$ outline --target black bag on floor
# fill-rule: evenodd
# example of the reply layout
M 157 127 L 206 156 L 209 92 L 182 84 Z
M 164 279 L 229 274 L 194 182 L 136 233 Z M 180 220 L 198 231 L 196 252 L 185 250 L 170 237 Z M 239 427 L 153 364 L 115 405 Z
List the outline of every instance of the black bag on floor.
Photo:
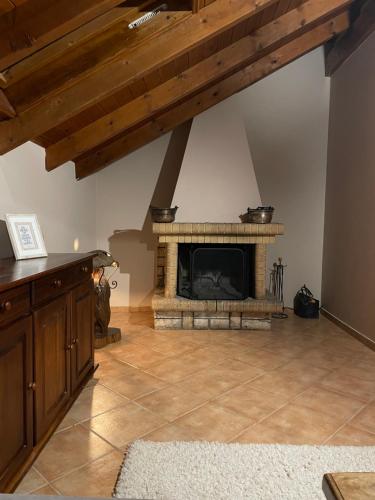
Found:
M 294 313 L 299 316 L 305 318 L 319 318 L 319 301 L 313 297 L 313 295 L 309 289 L 304 285 L 297 293 L 294 299 Z

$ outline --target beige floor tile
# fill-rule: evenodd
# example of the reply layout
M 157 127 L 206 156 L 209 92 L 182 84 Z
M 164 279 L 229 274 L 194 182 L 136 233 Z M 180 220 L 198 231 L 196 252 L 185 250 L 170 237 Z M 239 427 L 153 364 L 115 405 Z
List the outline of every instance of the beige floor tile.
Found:
M 294 404 L 322 412 L 340 418 L 344 422 L 346 421 L 358 412 L 364 405 L 364 402 L 353 397 L 347 396 L 334 392 L 317 385 L 309 388 L 303 393 L 295 398 L 292 402 Z
M 354 377 L 342 372 L 338 372 L 336 371 L 331 374 L 321 381 L 321 384 L 329 389 L 347 394 L 368 402 L 375 398 L 375 386 L 374 382 Z
M 362 360 L 356 360 L 347 365 L 341 367 L 336 373 L 343 374 L 372 382 L 375 382 L 375 362 L 373 363 L 366 362 Z
M 129 341 L 134 344 L 139 344 L 149 348 L 154 348 L 166 342 L 166 340 L 164 336 L 152 330 L 150 331 L 145 331 L 137 332 L 137 334 L 129 336 Z
M 86 388 L 84 389 L 72 407 L 69 412 L 69 416 L 76 421 L 81 421 L 86 420 L 107 411 L 127 403 L 128 399 L 122 396 L 116 394 L 102 385 L 95 385 L 97 386 Z
M 258 378 L 251 382 L 251 386 L 255 389 L 269 393 L 282 395 L 290 399 L 291 398 L 296 396 L 306 390 L 309 385 L 311 385 L 303 381 L 297 380 L 293 378 L 288 378 L 279 374 L 277 370 L 272 372 L 268 372 L 264 375 Z
M 33 466 L 28 472 L 16 489 L 15 493 L 22 495 L 27 494 L 35 490 L 43 487 L 47 484 L 47 480 L 42 476 L 39 473 Z
M 181 415 L 189 411 L 206 402 L 207 400 L 202 394 L 197 391 L 190 391 L 178 386 L 170 386 L 165 388 L 137 400 L 137 403 L 144 407 L 161 416 L 171 422 Z
M 59 426 L 56 431 L 56 433 L 67 429 L 72 427 L 78 423 L 77 420 L 76 420 L 70 416 L 69 411 L 68 413 L 64 418 L 60 425 Z
M 159 352 L 168 357 L 173 356 L 177 356 L 189 352 L 193 351 L 197 349 L 196 343 L 187 341 L 170 340 L 170 341 L 164 339 L 164 341 L 159 343 L 158 345 L 154 346 L 154 350 Z
M 263 392 L 253 389 L 250 381 L 231 390 L 214 400 L 215 403 L 237 413 L 247 416 L 256 421 L 261 419 L 283 406 L 287 402 L 288 398 L 278 395 Z
M 56 434 L 52 437 L 38 458 L 35 463 L 35 467 L 48 481 L 52 481 L 78 467 L 98 458 L 112 450 L 111 446 L 93 433 L 79 425 Z
M 261 331 L 242 330 L 238 330 L 234 332 L 231 338 L 232 341 L 243 345 L 246 347 L 254 349 L 259 349 L 266 344 L 269 343 L 275 339 L 275 336 L 273 332 Z
M 159 442 L 184 441 L 195 441 L 204 440 L 204 438 L 200 437 L 199 433 L 195 433 L 192 428 L 184 428 L 179 426 L 174 423 L 171 423 L 156 430 L 147 435 L 142 438 L 143 440 Z
M 356 445 L 361 446 L 375 446 L 375 434 L 357 428 L 351 425 L 351 423 L 341 428 L 336 434 L 327 441 L 326 440 L 325 444 L 330 445 L 339 445 L 352 446 Z
M 95 432 L 110 443 L 119 448 L 125 445 L 129 442 L 140 437 L 165 424 L 166 420 L 136 404 L 131 402 L 124 406 L 110 411 L 96 417 L 84 423 L 85 427 Z
M 96 497 L 105 497 L 110 498 L 112 494 L 120 468 L 124 458 L 123 453 L 114 451 L 96 460 L 72 473 L 54 482 L 52 485 L 58 489 L 62 495 L 69 496 Z
M 277 370 L 278 374 L 284 376 L 288 377 L 290 379 L 295 379 L 302 382 L 306 382 L 308 384 L 315 383 L 322 379 L 331 373 L 330 371 L 319 367 L 313 366 L 306 366 L 306 362 L 296 359 L 287 364 L 284 365 Z
M 364 409 L 349 423 L 357 428 L 370 432 L 375 433 L 375 403 L 373 402 L 364 408 Z
M 121 346 L 111 352 L 116 356 L 116 358 L 119 360 L 140 368 L 145 368 L 166 359 L 168 357 L 161 353 L 146 346 L 137 344 L 133 344 L 131 345 Z
M 209 367 L 197 373 L 176 385 L 184 390 L 190 390 L 199 394 L 208 399 L 215 397 L 242 383 L 259 376 L 263 373 L 261 369 L 251 366 L 236 360 L 229 359 L 218 365 Z
M 340 427 L 342 423 L 342 418 L 338 417 L 333 417 L 324 413 L 314 410 L 310 408 L 306 408 L 292 404 L 288 404 L 262 421 L 262 425 L 282 435 L 288 436 L 294 443 L 305 444 L 318 444 L 322 443 Z
M 258 423 L 250 427 L 240 434 L 233 439 L 232 438 L 232 442 L 235 442 L 247 444 L 264 444 L 300 444 L 299 439 L 285 433 L 278 429 L 270 428 L 262 423 Z
M 231 440 L 234 436 L 238 434 L 247 427 L 255 422 L 249 418 L 231 411 L 214 403 L 209 403 L 204 406 L 197 409 L 180 418 L 175 421 L 176 425 L 183 428 L 188 432 L 192 432 L 201 439 L 209 441 L 216 441 L 225 442 Z
M 167 384 L 161 380 L 154 377 L 138 369 L 134 368 L 126 376 L 106 378 L 102 379 L 102 384 L 114 391 L 130 399 L 135 399 L 165 387 Z
M 151 367 L 146 370 L 149 374 L 153 375 L 167 382 L 174 383 L 179 381 L 198 371 L 204 369 L 212 364 L 212 360 L 201 359 L 197 359 L 193 353 L 189 353 L 168 359 Z
M 281 356 L 293 358 L 301 356 L 304 350 L 304 348 L 292 342 L 287 342 L 281 343 L 275 344 L 277 343 L 270 343 L 262 346 L 262 350 L 265 350 Z
M 195 359 L 209 362 L 211 365 L 216 364 L 230 357 L 233 353 L 234 348 L 234 352 L 240 352 L 244 350 L 243 346 L 226 340 L 219 344 L 205 346 L 198 349 L 193 352 Z
M 260 350 L 255 350 L 251 349 L 239 354 L 233 357 L 243 362 L 247 363 L 253 366 L 261 368 L 266 371 L 270 371 L 289 363 L 291 358 L 288 356 L 284 356 L 272 353 L 272 352 L 259 349 Z
M 346 364 L 350 358 L 348 356 L 337 354 L 333 351 L 334 352 L 328 352 L 323 350 L 319 348 L 314 348 L 312 349 L 308 349 L 299 359 L 307 365 L 311 365 L 323 368 L 332 370 L 337 369 Z
M 131 371 L 133 367 L 126 363 L 124 363 L 112 357 L 112 358 L 106 360 L 99 363 L 99 367 L 95 373 L 95 379 L 100 382 L 101 377 L 111 377 L 124 376 Z
M 60 495 L 60 492 L 58 491 L 49 484 L 32 492 L 32 495 L 44 495 L 53 496 Z

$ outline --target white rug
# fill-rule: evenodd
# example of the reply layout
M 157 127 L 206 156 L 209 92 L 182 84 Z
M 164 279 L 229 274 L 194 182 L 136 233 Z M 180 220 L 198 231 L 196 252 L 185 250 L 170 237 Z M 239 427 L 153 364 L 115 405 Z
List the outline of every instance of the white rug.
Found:
M 325 498 L 322 489 L 323 473 L 344 471 L 363 472 L 375 471 L 375 447 L 267 445 L 228 444 L 200 442 L 178 442 L 160 443 L 137 441 L 130 446 L 116 485 L 114 496 L 120 498 L 178 500 L 213 499 L 309 500 Z

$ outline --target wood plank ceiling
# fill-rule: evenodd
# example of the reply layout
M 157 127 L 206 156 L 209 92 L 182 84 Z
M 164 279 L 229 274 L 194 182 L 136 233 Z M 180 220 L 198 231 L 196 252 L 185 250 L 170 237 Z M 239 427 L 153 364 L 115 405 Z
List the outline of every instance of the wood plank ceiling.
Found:
M 74 162 L 77 180 L 90 175 L 154 139 L 322 44 L 335 39 L 350 27 L 353 0 L 162 0 L 158 2 L 151 0 L 11 0 L 0 0 L 0 155 L 30 140 L 46 148 L 46 169 L 51 170 L 70 160 Z M 129 29 L 128 24 L 163 3 L 163 9 L 149 21 L 134 29 Z M 331 46 L 329 57 L 337 63 Z

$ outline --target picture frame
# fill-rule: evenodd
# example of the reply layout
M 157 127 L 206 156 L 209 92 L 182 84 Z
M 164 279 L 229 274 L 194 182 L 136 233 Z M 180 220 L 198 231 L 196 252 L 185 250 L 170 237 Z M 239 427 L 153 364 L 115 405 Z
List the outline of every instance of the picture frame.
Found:
M 16 260 L 30 259 L 34 258 L 45 257 L 48 255 L 46 249 L 40 226 L 36 214 L 6 214 L 5 216 L 6 224 Z

